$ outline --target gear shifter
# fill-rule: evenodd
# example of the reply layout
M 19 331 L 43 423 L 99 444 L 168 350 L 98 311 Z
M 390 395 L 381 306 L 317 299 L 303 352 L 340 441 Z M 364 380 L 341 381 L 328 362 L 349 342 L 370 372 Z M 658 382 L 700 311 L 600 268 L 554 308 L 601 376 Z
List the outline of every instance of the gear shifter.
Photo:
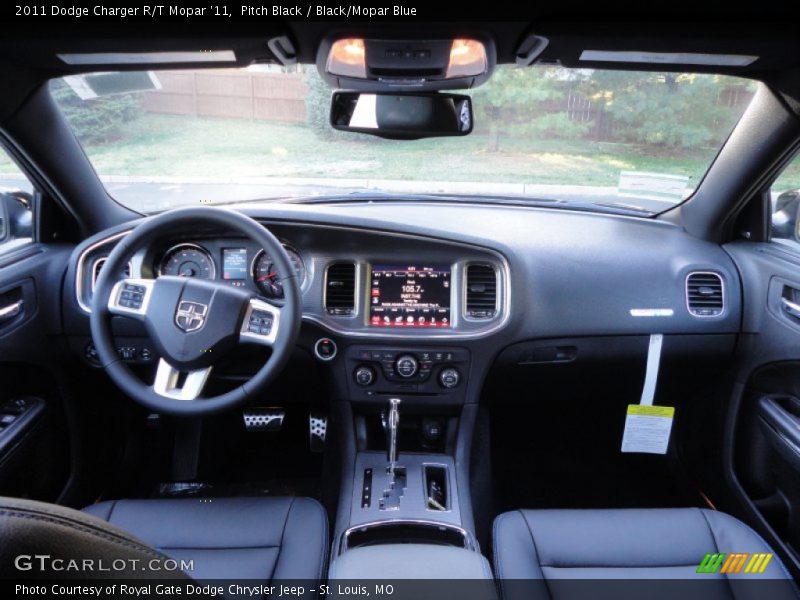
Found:
M 387 484 L 379 501 L 379 510 L 399 510 L 401 502 L 407 483 L 406 469 L 397 466 L 398 452 L 397 448 L 399 419 L 399 406 L 402 401 L 398 398 L 391 398 L 389 402 L 389 410 L 382 413 L 382 419 L 387 439 L 387 455 L 386 480 Z
M 399 405 L 402 401 L 398 398 L 391 398 L 389 401 L 389 408 L 386 420 L 388 471 L 393 479 L 395 472 L 398 455 L 397 450 L 397 441 L 399 421 Z

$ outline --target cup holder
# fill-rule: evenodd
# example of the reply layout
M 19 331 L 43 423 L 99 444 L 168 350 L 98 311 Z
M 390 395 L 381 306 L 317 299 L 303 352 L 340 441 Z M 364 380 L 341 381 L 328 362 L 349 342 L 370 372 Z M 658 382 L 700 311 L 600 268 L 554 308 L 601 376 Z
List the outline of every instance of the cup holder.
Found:
M 440 523 L 420 521 L 386 521 L 357 526 L 346 531 L 341 540 L 340 553 L 352 548 L 388 544 L 429 544 L 450 546 L 474 550 L 476 545 L 470 534 L 459 527 Z

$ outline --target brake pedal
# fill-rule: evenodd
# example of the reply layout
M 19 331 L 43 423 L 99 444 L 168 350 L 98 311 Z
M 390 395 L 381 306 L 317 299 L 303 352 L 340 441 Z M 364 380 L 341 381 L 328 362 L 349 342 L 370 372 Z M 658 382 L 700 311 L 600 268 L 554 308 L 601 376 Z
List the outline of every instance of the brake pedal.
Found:
M 322 452 L 324 449 L 328 421 L 327 416 L 321 415 L 316 415 L 312 413 L 309 416 L 309 438 L 310 450 L 313 452 Z
M 246 409 L 243 413 L 244 424 L 247 431 L 252 432 L 276 432 L 281 430 L 285 416 L 286 411 L 282 408 L 266 407 L 254 407 Z

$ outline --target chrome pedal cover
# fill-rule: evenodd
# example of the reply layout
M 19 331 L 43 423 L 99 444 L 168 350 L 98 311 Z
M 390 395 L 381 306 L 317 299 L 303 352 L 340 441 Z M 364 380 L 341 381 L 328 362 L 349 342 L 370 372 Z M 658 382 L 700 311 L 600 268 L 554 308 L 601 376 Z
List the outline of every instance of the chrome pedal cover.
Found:
M 243 413 L 244 424 L 247 431 L 254 432 L 276 432 L 281 430 L 285 416 L 286 411 L 282 408 L 266 407 L 254 407 L 246 409 Z
M 313 452 L 322 452 L 324 448 L 327 430 L 327 416 L 321 415 L 316 415 L 312 413 L 309 416 L 309 438 L 310 450 Z

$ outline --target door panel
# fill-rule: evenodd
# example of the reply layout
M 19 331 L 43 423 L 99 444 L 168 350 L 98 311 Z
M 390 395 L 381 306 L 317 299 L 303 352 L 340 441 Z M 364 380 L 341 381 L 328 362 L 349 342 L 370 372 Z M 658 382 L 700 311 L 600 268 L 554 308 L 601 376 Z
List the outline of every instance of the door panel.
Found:
M 795 576 L 800 575 L 800 253 L 784 244 L 735 242 L 725 246 L 740 270 L 743 289 L 743 314 L 742 333 L 736 355 L 736 389 L 728 407 L 725 443 L 725 474 L 742 512 L 780 553 Z
M 61 367 L 64 357 L 61 342 L 60 292 L 71 246 L 29 243 L 0 256 L 0 389 L 0 494 L 55 501 L 65 487 L 75 457 L 70 444 L 66 380 Z

